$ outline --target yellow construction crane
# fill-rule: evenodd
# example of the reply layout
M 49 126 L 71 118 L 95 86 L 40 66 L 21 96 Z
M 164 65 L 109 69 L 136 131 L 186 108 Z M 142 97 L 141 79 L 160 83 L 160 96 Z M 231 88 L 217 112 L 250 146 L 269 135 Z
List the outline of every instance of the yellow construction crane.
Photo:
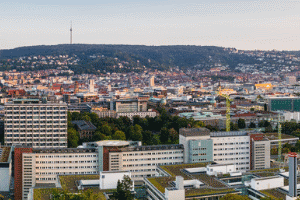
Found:
M 230 107 L 232 99 L 230 99 L 230 96 L 226 94 L 222 94 L 220 90 L 218 91 L 218 95 L 224 97 L 226 100 L 226 132 L 229 132 L 230 130 Z
M 279 112 L 278 117 L 278 161 L 281 162 L 281 160 L 282 146 L 281 141 L 281 133 L 282 129 L 281 124 L 281 116 Z

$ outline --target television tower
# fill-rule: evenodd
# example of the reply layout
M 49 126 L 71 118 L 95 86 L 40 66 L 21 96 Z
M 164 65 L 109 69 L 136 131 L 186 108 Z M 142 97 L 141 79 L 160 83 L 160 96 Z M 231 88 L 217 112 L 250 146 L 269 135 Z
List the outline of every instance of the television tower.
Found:
M 70 34 L 70 44 L 72 44 L 72 21 L 71 21 Z

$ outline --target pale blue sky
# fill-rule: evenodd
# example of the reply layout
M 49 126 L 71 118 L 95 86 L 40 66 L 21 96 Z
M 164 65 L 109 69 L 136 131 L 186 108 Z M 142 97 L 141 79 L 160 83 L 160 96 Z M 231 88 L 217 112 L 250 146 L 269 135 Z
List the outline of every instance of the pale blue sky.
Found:
M 209 45 L 229 47 L 234 47 L 239 49 L 300 50 L 300 0 L 233 0 L 229 1 L 225 0 L 153 0 L 149 1 L 143 0 L 111 0 L 107 1 L 95 0 L 72 0 L 53 0 L 49 1 L 35 0 L 14 0 L 6 1 L 0 0 L 0 49 L 7 49 L 21 46 L 46 45 L 69 43 L 69 35 L 70 21 L 73 20 L 73 43 L 103 44 L 133 44 L 156 45 Z

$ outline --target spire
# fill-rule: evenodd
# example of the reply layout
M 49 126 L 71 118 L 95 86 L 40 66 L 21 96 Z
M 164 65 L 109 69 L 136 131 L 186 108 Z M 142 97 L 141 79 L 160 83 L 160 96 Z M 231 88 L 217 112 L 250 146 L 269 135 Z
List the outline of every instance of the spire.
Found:
M 70 44 L 72 44 L 72 22 L 71 20 L 70 33 Z

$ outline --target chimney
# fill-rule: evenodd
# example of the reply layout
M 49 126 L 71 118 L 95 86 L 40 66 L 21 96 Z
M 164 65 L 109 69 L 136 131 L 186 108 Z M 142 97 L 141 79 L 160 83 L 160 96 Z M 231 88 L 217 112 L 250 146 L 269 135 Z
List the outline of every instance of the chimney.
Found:
M 293 197 L 297 197 L 297 153 L 293 152 L 291 152 L 288 154 L 289 158 L 289 196 L 293 198 Z

